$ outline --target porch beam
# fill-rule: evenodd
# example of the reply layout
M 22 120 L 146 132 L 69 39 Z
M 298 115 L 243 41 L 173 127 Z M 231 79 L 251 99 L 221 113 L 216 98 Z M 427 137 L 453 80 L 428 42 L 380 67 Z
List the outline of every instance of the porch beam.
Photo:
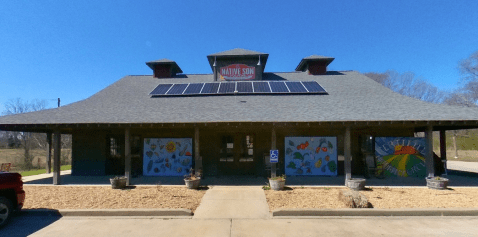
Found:
M 347 184 L 347 180 L 351 179 L 351 135 L 350 126 L 347 126 L 345 131 L 344 140 L 344 162 L 345 180 L 345 184 Z
M 126 126 L 125 131 L 125 172 L 125 176 L 127 179 L 126 184 L 127 186 L 130 185 L 131 173 L 131 157 L 130 132 L 130 128 Z
M 447 174 L 447 163 L 446 144 L 446 130 L 440 130 L 440 151 L 441 161 L 443 162 L 445 175 Z
M 277 149 L 276 142 L 276 134 L 275 127 L 272 127 L 271 136 L 271 150 L 275 150 Z M 276 176 L 276 163 L 271 163 L 271 178 L 277 177 Z
M 199 143 L 200 145 L 199 136 L 199 127 L 195 127 L 194 138 L 194 151 L 195 165 L 195 169 L 196 173 L 199 169 L 202 169 L 202 160 L 200 154 L 200 148 Z
M 46 163 L 46 173 L 49 174 L 50 174 L 52 169 L 51 168 L 52 162 L 51 164 L 52 158 L 52 134 L 53 133 L 49 132 L 47 134 L 47 151 L 48 151 Z
M 427 153 L 425 158 L 426 162 L 426 166 L 428 177 L 434 177 L 435 173 L 434 167 L 433 150 L 433 127 L 430 125 L 426 127 L 425 136 L 427 144 Z
M 61 147 L 61 134 L 59 129 L 55 129 L 54 132 L 54 145 L 53 143 L 54 148 L 54 152 L 53 169 L 53 185 L 59 185 L 61 184 L 60 177 L 60 167 Z

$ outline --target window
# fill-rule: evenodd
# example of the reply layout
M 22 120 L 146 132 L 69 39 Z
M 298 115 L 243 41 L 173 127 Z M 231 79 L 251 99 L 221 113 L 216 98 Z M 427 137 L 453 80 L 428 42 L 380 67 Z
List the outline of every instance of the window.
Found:
M 114 137 L 110 137 L 109 143 L 110 151 L 110 157 L 117 157 L 121 156 L 121 147 L 117 138 Z

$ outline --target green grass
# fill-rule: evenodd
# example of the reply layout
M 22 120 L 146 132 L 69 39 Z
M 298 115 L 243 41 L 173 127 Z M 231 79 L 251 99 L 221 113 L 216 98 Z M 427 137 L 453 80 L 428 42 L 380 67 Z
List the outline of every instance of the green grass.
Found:
M 463 130 L 458 132 L 456 141 L 457 143 L 457 149 L 460 150 L 478 150 L 478 129 L 471 129 L 469 130 Z M 453 148 L 453 132 L 451 131 L 447 131 L 446 134 L 446 140 L 447 150 L 452 150 Z M 433 143 L 434 147 L 439 148 L 439 133 L 434 133 L 434 141 Z
M 20 174 L 23 176 L 28 176 L 42 174 L 46 173 L 46 169 L 36 169 L 38 170 L 33 170 L 21 172 Z M 61 171 L 66 170 L 71 170 L 71 165 L 64 165 L 60 167 L 60 169 Z

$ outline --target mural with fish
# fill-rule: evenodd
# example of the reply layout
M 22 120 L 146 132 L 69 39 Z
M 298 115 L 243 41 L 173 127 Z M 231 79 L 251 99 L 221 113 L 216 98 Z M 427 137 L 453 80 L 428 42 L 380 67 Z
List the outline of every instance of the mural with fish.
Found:
M 301 175 L 312 175 L 337 176 L 337 141 L 336 137 L 285 137 L 285 174 L 294 176 Z
M 426 175 L 425 155 L 427 151 L 426 141 L 425 138 L 413 137 L 375 137 L 375 153 L 377 164 L 377 168 L 381 168 L 379 172 L 383 172 L 385 176 L 392 177 L 425 177 Z
M 193 160 L 192 153 L 192 138 L 145 138 L 144 141 L 143 168 L 143 176 L 185 176 L 192 167 Z

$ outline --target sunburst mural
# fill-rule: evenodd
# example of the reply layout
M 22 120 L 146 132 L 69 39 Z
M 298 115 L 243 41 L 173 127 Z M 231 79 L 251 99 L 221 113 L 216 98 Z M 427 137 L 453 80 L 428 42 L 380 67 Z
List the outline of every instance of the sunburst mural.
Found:
M 385 176 L 394 177 L 425 177 L 426 171 L 425 159 L 424 154 L 426 154 L 426 141 L 424 138 L 408 137 L 377 137 L 375 140 L 375 150 L 377 161 L 377 166 L 382 168 Z

